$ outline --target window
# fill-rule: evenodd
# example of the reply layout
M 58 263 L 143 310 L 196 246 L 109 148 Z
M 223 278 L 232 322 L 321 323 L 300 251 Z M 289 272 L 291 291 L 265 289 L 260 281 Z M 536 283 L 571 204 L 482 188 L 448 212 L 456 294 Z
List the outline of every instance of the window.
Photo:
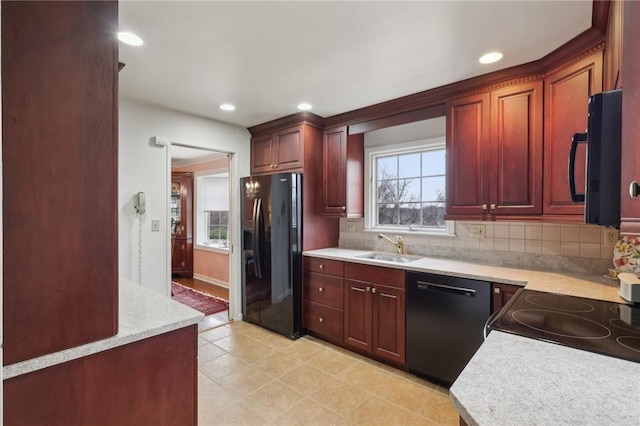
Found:
M 432 140 L 391 147 L 380 147 L 367 150 L 368 160 L 368 179 L 371 185 L 368 197 L 368 211 L 367 228 L 386 228 L 428 232 L 439 234 L 453 234 L 453 227 L 444 220 L 445 208 L 445 146 L 444 137 Z
M 196 185 L 197 197 L 196 201 L 197 225 L 197 244 L 202 246 L 223 249 L 228 249 L 229 205 L 229 181 L 227 172 L 221 173 L 209 173 L 196 174 Z

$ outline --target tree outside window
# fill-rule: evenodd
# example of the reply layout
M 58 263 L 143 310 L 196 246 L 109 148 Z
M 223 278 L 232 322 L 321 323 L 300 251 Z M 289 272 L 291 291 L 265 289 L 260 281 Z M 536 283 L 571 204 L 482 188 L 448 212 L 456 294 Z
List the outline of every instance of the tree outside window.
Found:
M 380 156 L 375 158 L 376 188 L 376 225 L 387 226 L 445 228 L 444 216 L 445 212 L 445 148 L 441 149 L 433 149 L 396 155 Z

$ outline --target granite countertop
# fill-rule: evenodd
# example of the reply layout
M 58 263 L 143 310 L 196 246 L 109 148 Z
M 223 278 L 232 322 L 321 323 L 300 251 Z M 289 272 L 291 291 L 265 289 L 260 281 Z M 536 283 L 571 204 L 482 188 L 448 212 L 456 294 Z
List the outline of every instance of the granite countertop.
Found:
M 513 425 L 517 424 L 538 425 L 580 424 L 585 425 L 636 424 L 640 416 L 640 363 L 633 362 L 497 331 L 492 331 L 450 389 L 450 396 L 460 415 L 468 425 Z M 617 293 L 617 283 L 597 275 L 580 276 L 515 268 L 502 267 L 438 258 L 425 258 L 413 262 L 402 264 L 359 258 L 365 251 L 333 248 L 303 252 L 307 256 L 470 278 L 525 286 L 529 289 L 624 303 Z
M 450 396 L 459 413 L 468 425 L 556 425 L 569 424 L 592 425 L 627 425 L 636 424 L 640 418 L 640 363 L 633 362 L 502 332 L 492 331 L 450 389 Z
M 3 379 L 7 379 L 58 364 L 151 337 L 198 323 L 205 315 L 156 292 L 125 279 L 121 278 L 119 282 L 119 333 L 112 337 L 28 360 L 3 367 Z
M 565 274 L 558 272 L 539 271 L 520 268 L 513 268 L 453 260 L 443 258 L 427 257 L 408 263 L 398 263 L 367 259 L 359 256 L 372 251 L 332 248 L 328 248 L 302 252 L 306 256 L 352 262 L 420 272 L 424 272 L 524 286 L 528 289 L 565 294 L 581 297 L 603 300 L 619 303 L 624 303 L 617 292 L 617 281 L 612 281 L 600 275 L 586 275 Z

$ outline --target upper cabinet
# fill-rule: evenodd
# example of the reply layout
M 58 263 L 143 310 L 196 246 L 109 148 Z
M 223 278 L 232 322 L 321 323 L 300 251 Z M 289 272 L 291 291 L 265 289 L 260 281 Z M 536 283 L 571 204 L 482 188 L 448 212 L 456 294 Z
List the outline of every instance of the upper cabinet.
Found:
M 251 139 L 251 174 L 265 174 L 276 173 L 286 171 L 300 171 L 303 167 L 303 146 L 305 134 L 305 129 L 303 125 L 277 131 L 271 134 L 257 136 Z
M 481 218 L 516 215 L 540 215 L 542 207 L 542 82 L 528 82 L 512 85 L 486 93 L 456 99 L 447 103 L 447 215 L 448 219 L 476 217 Z
M 547 75 L 545 79 L 544 172 L 544 196 L 543 215 L 548 216 L 558 215 L 560 220 L 572 220 L 566 215 L 573 215 L 574 220 L 583 221 L 584 209 L 583 203 L 573 203 L 569 194 L 568 166 L 569 152 L 573 134 L 587 130 L 588 100 L 590 95 L 602 91 L 602 52 L 598 51 L 579 61 L 558 69 Z M 583 144 L 576 157 L 576 192 L 584 193 L 586 151 Z
M 324 215 L 329 216 L 353 218 L 361 218 L 364 214 L 364 197 L 363 193 L 364 185 L 364 134 L 348 135 L 347 125 L 336 128 L 326 129 L 323 135 L 323 191 Z
M 621 189 L 621 223 L 620 230 L 622 235 L 640 235 L 640 197 L 634 194 L 640 193 L 638 186 L 640 182 L 640 55 L 637 46 L 637 42 L 640 38 L 640 25 L 636 25 L 640 19 L 640 3 L 627 0 L 624 4 L 624 22 L 623 53 L 622 67 L 624 76 L 624 84 L 622 96 L 622 138 Z
M 1 17 L 2 60 L 3 252 L 3 363 L 7 365 L 110 337 L 118 332 L 118 163 L 117 98 L 118 48 L 115 33 L 118 26 L 117 2 L 3 2 Z

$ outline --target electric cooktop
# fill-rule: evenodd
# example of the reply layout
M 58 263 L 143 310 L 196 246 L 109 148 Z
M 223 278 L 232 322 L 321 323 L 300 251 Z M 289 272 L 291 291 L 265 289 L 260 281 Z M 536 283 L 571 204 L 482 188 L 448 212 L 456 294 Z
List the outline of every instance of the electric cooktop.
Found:
M 640 306 L 630 305 L 524 289 L 520 289 L 489 325 L 489 330 L 498 330 L 549 342 L 636 362 L 640 362 Z

